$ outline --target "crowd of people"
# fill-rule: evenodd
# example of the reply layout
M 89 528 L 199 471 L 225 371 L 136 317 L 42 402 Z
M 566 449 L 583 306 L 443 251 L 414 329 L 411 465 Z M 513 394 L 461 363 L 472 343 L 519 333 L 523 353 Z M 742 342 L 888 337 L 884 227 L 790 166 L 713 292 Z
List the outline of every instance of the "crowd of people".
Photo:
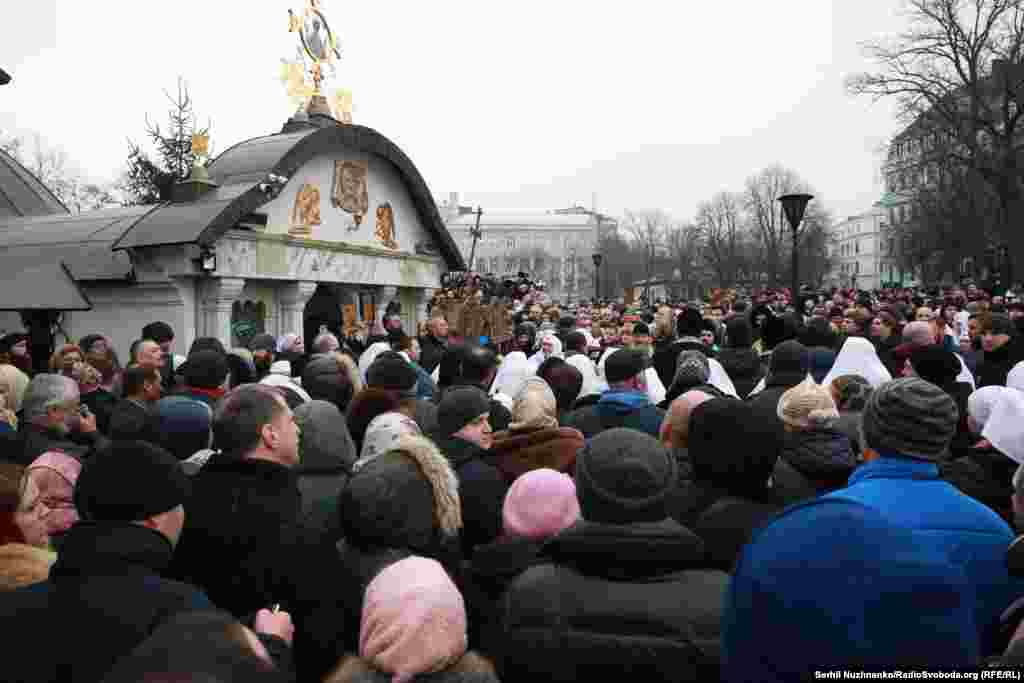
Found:
M 1024 522 L 1024 302 L 971 288 L 941 290 L 716 292 L 707 301 L 562 306 L 520 300 L 513 311 L 511 349 L 459 336 L 439 312 L 410 334 L 395 311 L 354 335 L 322 331 L 307 344 L 300 334 L 254 335 L 242 349 L 200 337 L 183 354 L 166 322 L 147 324 L 123 361 L 109 338 L 98 332 L 58 347 L 41 373 L 23 333 L 0 337 L 0 619 L 6 642 L 4 681 L 571 681 L 635 675 L 638 681 L 786 681 L 813 678 L 815 671 L 969 670 L 1024 665 L 1024 563 L 1011 545 Z

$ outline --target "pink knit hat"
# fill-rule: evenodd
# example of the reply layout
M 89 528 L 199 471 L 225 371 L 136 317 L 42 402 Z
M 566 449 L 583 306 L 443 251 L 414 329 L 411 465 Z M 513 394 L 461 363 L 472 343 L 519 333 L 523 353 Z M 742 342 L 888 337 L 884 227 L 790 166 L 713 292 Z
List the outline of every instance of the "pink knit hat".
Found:
M 542 540 L 552 537 L 575 523 L 580 517 L 580 510 L 573 478 L 552 469 L 543 468 L 531 471 L 519 477 L 508 490 L 503 507 L 503 524 L 506 535 Z
M 379 573 L 369 585 L 365 593 L 360 630 L 360 656 L 376 670 L 393 674 L 392 683 L 405 683 L 420 674 L 442 671 L 454 664 L 465 654 L 468 644 L 466 611 L 462 596 L 441 565 L 435 560 L 413 556 L 391 565 Z

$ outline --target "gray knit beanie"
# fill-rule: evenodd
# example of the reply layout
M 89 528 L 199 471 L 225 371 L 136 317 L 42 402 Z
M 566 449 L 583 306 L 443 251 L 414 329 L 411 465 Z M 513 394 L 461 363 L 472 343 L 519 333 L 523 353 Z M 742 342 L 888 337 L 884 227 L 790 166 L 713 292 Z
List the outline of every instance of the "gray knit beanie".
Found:
M 575 480 L 582 517 L 587 521 L 610 524 L 623 524 L 660 521 L 668 517 L 667 500 L 675 486 L 677 478 L 677 462 L 658 440 L 643 432 L 626 428 L 613 428 L 600 433 L 581 449 L 576 460 Z
M 894 454 L 922 460 L 939 461 L 948 453 L 948 447 L 956 431 L 959 415 L 955 401 L 942 389 L 917 377 L 906 377 L 887 382 L 876 388 L 868 399 L 862 415 L 862 444 L 882 454 Z

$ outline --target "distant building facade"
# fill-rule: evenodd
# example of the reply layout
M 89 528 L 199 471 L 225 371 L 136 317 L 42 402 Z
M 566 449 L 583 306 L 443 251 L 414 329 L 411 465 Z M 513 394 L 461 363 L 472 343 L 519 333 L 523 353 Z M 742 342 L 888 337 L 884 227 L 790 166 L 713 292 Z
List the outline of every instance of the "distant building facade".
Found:
M 458 193 L 450 193 L 438 206 L 441 217 L 467 264 L 472 256 L 471 268 L 478 272 L 500 274 L 523 271 L 546 284 L 548 293 L 555 301 L 570 302 L 593 299 L 595 271 L 592 258 L 597 248 L 599 231 L 613 229 L 614 219 L 583 207 L 556 210 L 484 209 L 480 219 L 481 236 L 473 253 L 473 238 L 470 230 L 476 225 L 477 216 L 473 207 L 460 205 Z
M 830 254 L 832 267 L 826 279 L 829 286 L 848 288 L 875 289 L 901 281 L 901 275 L 895 261 L 895 238 L 890 235 L 887 212 L 877 203 L 869 211 L 849 217 L 835 224 L 831 229 Z

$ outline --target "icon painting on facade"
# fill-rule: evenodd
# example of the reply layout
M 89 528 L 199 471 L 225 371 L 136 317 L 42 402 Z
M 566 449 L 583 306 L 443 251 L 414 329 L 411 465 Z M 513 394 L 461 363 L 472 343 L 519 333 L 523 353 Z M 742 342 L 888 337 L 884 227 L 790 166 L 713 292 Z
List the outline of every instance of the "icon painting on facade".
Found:
M 377 207 L 376 212 L 376 227 L 375 234 L 380 240 L 383 245 L 389 249 L 398 250 L 398 245 L 395 239 L 394 214 L 391 203 L 385 202 Z
M 320 202 L 320 192 L 317 186 L 308 183 L 302 185 L 296 198 L 292 213 L 289 234 L 298 237 L 309 237 L 312 233 L 312 226 L 317 226 L 321 224 Z
M 368 164 L 364 161 L 336 161 L 334 183 L 331 201 L 333 205 L 353 215 L 356 226 L 360 225 L 369 208 L 368 189 Z

